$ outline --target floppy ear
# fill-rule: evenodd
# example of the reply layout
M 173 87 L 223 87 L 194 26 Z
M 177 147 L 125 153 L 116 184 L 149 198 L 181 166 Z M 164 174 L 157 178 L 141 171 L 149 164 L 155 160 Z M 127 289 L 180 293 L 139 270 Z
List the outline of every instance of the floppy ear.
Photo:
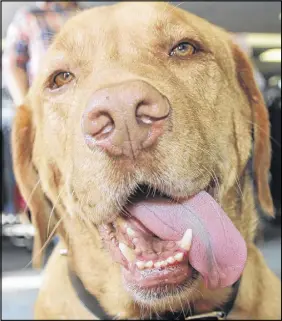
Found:
M 241 51 L 237 45 L 233 44 L 233 53 L 238 80 L 241 86 L 248 98 L 252 111 L 253 133 L 254 144 L 253 153 L 253 167 L 255 184 L 257 191 L 257 199 L 262 210 L 269 215 L 274 216 L 274 210 L 273 203 L 268 180 L 271 161 L 270 127 L 268 111 L 265 105 L 263 96 L 262 95 L 256 84 L 251 64 L 248 57 Z
M 21 105 L 17 110 L 12 129 L 12 145 L 13 163 L 16 180 L 18 184 L 21 193 L 27 203 L 27 205 L 31 212 L 32 218 L 32 222 L 35 228 L 35 232 L 33 248 L 33 266 L 38 269 L 43 263 L 43 253 L 42 248 L 48 239 L 47 230 L 48 223 L 52 232 L 55 225 L 53 218 L 52 217 L 49 223 L 49 216 L 52 210 L 50 202 L 47 199 L 42 189 L 37 171 L 33 164 L 32 158 L 35 130 L 32 119 L 32 112 L 28 105 Z

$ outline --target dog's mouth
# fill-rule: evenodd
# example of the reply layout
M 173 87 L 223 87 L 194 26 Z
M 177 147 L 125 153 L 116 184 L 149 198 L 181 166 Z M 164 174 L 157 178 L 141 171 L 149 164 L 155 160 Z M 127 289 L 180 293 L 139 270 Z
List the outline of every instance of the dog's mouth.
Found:
M 127 203 L 122 212 L 112 224 L 101 225 L 99 229 L 101 236 L 115 261 L 122 265 L 123 277 L 128 286 L 141 289 L 151 289 L 177 287 L 188 282 L 196 272 L 202 276 L 207 287 L 213 288 L 230 286 L 238 280 L 244 268 L 247 254 L 245 242 L 239 232 L 214 198 L 207 191 L 202 191 L 193 196 L 180 200 L 176 200 L 169 195 L 165 195 L 147 185 L 141 185 L 128 199 Z

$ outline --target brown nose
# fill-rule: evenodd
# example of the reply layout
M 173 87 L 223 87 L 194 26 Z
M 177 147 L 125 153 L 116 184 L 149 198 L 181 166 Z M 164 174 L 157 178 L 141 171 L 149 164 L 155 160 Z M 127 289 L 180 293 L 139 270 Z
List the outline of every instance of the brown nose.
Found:
M 141 150 L 155 144 L 158 138 L 163 132 L 165 122 L 169 115 L 170 107 L 167 99 L 161 95 L 159 91 L 144 81 L 130 81 L 107 88 L 100 89 L 94 93 L 89 104 L 84 113 L 82 126 L 84 135 L 89 148 L 98 147 L 110 154 L 116 156 L 124 155 L 134 160 Z

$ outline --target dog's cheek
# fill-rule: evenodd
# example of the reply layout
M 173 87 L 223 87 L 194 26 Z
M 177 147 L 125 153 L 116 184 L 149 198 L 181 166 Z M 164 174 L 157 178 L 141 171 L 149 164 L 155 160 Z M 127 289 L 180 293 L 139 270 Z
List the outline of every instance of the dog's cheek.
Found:
M 178 168 L 178 172 L 168 171 L 166 174 L 171 182 L 180 181 L 184 179 L 186 188 L 190 185 L 202 187 L 207 180 L 199 177 L 205 175 L 207 179 L 211 176 L 210 172 L 215 169 L 215 165 L 220 160 L 221 156 L 220 148 L 222 144 L 225 150 L 226 139 L 224 143 L 225 128 L 229 126 L 226 123 L 226 115 L 220 109 L 222 88 L 226 85 L 221 73 L 216 65 L 212 63 L 209 65 L 202 65 L 188 69 L 187 74 L 179 73 L 178 93 L 172 92 L 168 85 L 164 90 L 167 94 L 171 104 L 172 110 L 171 125 L 168 131 L 161 140 L 159 146 L 160 154 L 163 156 L 159 158 L 160 168 L 171 168 L 172 163 Z M 177 177 L 178 173 L 182 173 Z
M 67 129 L 68 113 L 64 112 L 62 106 L 51 101 L 47 100 L 44 104 L 41 120 L 39 120 L 42 124 L 40 134 L 44 143 L 46 147 L 46 154 L 49 150 L 50 154 L 49 157 L 58 160 L 63 161 L 67 147 L 67 130 L 69 131 L 71 129 Z
M 46 98 L 38 105 L 43 107 L 38 109 L 35 116 L 35 121 L 41 124 L 38 128 L 34 144 L 33 161 L 37 169 L 41 179 L 44 191 L 49 200 L 55 204 L 58 209 L 61 205 L 61 201 L 64 197 L 66 192 L 66 180 L 72 166 L 71 161 L 71 156 L 68 135 L 73 130 L 69 125 L 69 120 L 70 112 L 66 110 L 67 100 L 64 105 L 59 104 L 55 99 L 51 100 Z
M 215 127 L 218 133 L 216 140 L 218 141 L 221 161 L 219 165 L 223 185 L 222 190 L 226 190 L 235 184 L 238 184 L 238 177 L 240 177 L 243 170 L 250 155 L 251 144 L 250 133 L 250 112 L 248 108 L 246 108 L 246 101 L 244 97 L 234 90 L 234 85 L 228 82 L 224 89 L 218 98 L 218 109 L 217 107 L 218 117 L 220 120 Z

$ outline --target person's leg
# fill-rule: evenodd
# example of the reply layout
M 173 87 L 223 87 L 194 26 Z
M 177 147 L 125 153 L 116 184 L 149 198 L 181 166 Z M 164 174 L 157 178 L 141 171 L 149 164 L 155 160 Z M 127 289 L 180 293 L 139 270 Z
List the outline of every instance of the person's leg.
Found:
M 3 205 L 3 213 L 9 213 L 16 214 L 17 210 L 15 202 L 15 195 L 16 187 L 14 175 L 13 171 L 11 149 L 11 128 L 12 122 L 14 115 L 14 110 L 10 102 L 6 102 L 2 107 L 2 124 L 3 146 L 3 167 L 4 165 L 3 172 L 4 183 L 5 195 L 5 201 Z

